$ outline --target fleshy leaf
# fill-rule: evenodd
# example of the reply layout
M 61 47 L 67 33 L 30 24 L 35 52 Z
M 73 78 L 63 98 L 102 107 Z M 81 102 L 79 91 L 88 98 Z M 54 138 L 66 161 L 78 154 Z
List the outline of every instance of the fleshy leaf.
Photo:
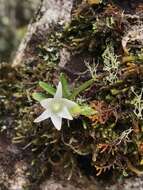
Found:
M 89 105 L 85 105 L 81 106 L 77 105 L 78 106 L 75 106 L 70 109 L 70 113 L 74 116 L 82 115 L 86 116 L 90 116 L 96 113 L 96 111 L 92 109 Z
M 33 99 L 34 99 L 40 102 L 41 101 L 45 99 L 46 98 L 47 98 L 44 94 L 40 93 L 33 93 L 32 95 Z
M 83 105 L 85 106 L 81 106 L 81 109 L 80 114 L 86 116 L 90 116 L 97 113 L 95 112 L 97 111 L 93 110 L 90 106 L 87 105 Z
M 70 109 L 70 113 L 74 116 L 80 115 L 81 111 L 81 109 L 79 105 L 78 105 L 76 106 L 75 106 Z
M 78 94 L 85 90 L 89 87 L 94 83 L 94 79 L 90 79 L 92 80 L 89 80 L 85 82 L 77 88 L 75 88 L 71 97 L 71 99 L 73 99 L 78 95 L 80 95 Z
M 47 92 L 52 95 L 55 95 L 56 89 L 54 88 L 50 85 L 44 82 L 40 81 L 39 84 L 41 88 L 42 88 Z
M 66 98 L 70 97 L 71 93 L 69 87 L 66 77 L 63 73 L 61 73 L 60 78 L 60 80 L 62 84 L 63 92 L 63 96 Z

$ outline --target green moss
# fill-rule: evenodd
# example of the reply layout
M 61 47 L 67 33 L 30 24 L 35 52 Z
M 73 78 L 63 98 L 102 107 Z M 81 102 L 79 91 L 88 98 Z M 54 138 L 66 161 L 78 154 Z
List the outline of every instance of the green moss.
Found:
M 95 8 L 89 7 L 84 14 L 74 15 L 70 23 L 59 31 L 54 35 L 49 36 L 49 43 L 46 45 L 42 45 L 37 48 L 39 55 L 40 63 L 29 62 L 16 71 L 14 83 L 10 81 L 3 79 L 4 82 L 0 84 L 2 88 L 2 106 L 4 111 L 1 115 L 5 115 L 8 113 L 13 116 L 15 124 L 15 135 L 12 142 L 20 144 L 27 155 L 27 158 L 31 165 L 29 169 L 31 180 L 35 183 L 51 173 L 57 167 L 61 167 L 70 178 L 75 171 L 79 169 L 82 164 L 78 158 L 88 159 L 89 164 L 98 176 L 106 171 L 111 170 L 121 175 L 125 175 L 125 170 L 129 173 L 133 172 L 138 175 L 141 172 L 136 168 L 140 168 L 143 158 L 142 142 L 143 134 L 143 122 L 141 116 L 139 119 L 134 113 L 134 101 L 135 95 L 131 90 L 133 86 L 137 90 L 142 89 L 142 83 L 143 73 L 141 65 L 141 60 L 130 64 L 122 64 L 122 57 L 124 56 L 121 45 L 122 35 L 118 27 L 120 19 L 117 17 L 108 16 L 112 13 L 104 14 L 100 17 L 94 14 Z M 32 100 L 31 95 L 34 91 L 42 93 L 42 89 L 37 86 L 39 81 L 44 81 L 55 85 L 55 75 L 58 78 L 59 69 L 58 64 L 60 60 L 60 52 L 61 48 L 67 48 L 72 54 L 81 56 L 86 58 L 90 56 L 89 66 L 96 70 L 96 79 L 90 88 L 82 91 L 75 101 L 86 101 L 96 111 L 95 115 L 87 117 L 81 116 L 68 123 L 64 121 L 61 132 L 59 132 L 54 128 L 49 120 L 38 124 L 33 123 L 34 119 L 39 115 L 42 110 L 39 104 Z M 107 80 L 111 77 L 111 73 L 116 74 L 116 80 Z M 77 78 L 72 82 L 81 84 L 80 80 Z M 92 77 L 88 67 L 86 71 L 91 79 Z M 8 94 L 6 92 L 9 86 L 12 86 Z M 118 63 L 118 67 L 114 68 L 114 63 Z M 84 66 L 84 60 L 80 67 Z M 140 97 L 141 101 L 143 97 Z

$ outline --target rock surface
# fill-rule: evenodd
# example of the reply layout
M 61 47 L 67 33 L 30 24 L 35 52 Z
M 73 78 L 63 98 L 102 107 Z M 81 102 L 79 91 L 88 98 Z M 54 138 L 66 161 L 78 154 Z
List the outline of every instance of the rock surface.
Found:
M 70 21 L 72 7 L 73 5 L 73 0 L 49 0 L 46 0 L 42 1 L 38 11 L 37 12 L 36 16 L 35 14 L 35 19 L 33 19 L 33 22 L 29 25 L 27 33 L 24 38 L 20 45 L 15 58 L 13 64 L 14 67 L 24 62 L 27 57 L 28 54 L 29 56 L 32 52 L 31 53 L 32 44 L 33 46 L 32 40 L 35 41 L 34 39 L 36 39 L 37 42 L 35 43 L 39 42 L 39 36 L 41 36 L 40 42 L 43 42 L 41 41 L 46 40 L 46 36 L 47 34 L 50 30 L 51 25 L 58 23 L 63 24 Z
M 29 26 L 27 33 L 20 46 L 16 56 L 14 60 L 13 65 L 14 67 L 20 65 L 28 59 L 34 59 L 32 49 L 34 48 L 35 44 L 39 43 L 39 40 L 41 41 L 45 40 L 47 34 L 50 30 L 50 26 L 54 23 L 58 23 L 63 24 L 70 21 L 72 6 L 73 8 L 73 0 L 44 0 L 41 4 L 41 5 L 34 20 L 33 21 Z M 88 184 L 85 179 L 79 179 L 83 182 L 78 185 L 76 185 L 66 181 L 57 181 L 53 179 L 48 180 L 42 184 L 41 183 L 40 190 L 123 190 L 142 190 L 143 188 L 143 182 L 142 178 L 129 178 L 131 179 L 126 179 L 124 182 L 115 184 L 111 186 L 105 185 L 106 184 L 101 184 L 95 180 L 95 182 L 88 180 Z M 22 187 L 24 183 L 28 183 L 26 180 L 21 168 L 21 165 L 22 164 L 18 165 L 18 169 L 15 169 L 15 177 L 12 181 L 11 185 L 10 190 L 22 190 L 23 187 Z M 65 62 L 66 65 L 66 60 L 64 60 L 61 65 L 61 67 L 64 67 L 63 63 Z M 68 59 L 69 59 L 69 55 L 66 51 L 65 53 Z M 39 39 L 39 35 L 41 38 Z M 65 58 L 64 56 L 63 59 Z M 23 165 L 22 168 L 24 167 Z M 37 190 L 39 189 L 34 189 Z

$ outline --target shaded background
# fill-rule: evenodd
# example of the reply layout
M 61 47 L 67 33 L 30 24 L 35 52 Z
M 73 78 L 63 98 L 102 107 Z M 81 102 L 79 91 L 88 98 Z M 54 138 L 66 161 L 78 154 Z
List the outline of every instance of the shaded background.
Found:
M 33 16 L 36 8 L 38 5 L 40 1 L 41 0 L 0 0 L 0 62 L 6 61 L 7 62 L 11 60 L 20 42 L 26 31 L 28 23 L 29 23 Z

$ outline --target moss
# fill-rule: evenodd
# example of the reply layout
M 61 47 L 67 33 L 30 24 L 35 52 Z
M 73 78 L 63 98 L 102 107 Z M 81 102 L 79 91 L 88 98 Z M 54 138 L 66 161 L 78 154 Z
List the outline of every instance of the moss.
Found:
M 142 168 L 143 153 L 142 148 L 142 141 L 143 133 L 142 129 L 143 123 L 142 119 L 137 117 L 134 113 L 135 106 L 134 101 L 135 95 L 131 90 L 133 86 L 139 96 L 142 86 L 143 70 L 141 66 L 142 60 L 138 60 L 134 59 L 125 63 L 121 61 L 124 55 L 121 45 L 124 21 L 120 14 L 114 14 L 116 9 L 115 5 L 102 12 L 101 16 L 95 14 L 97 8 L 87 6 L 85 13 L 81 12 L 76 15 L 74 14 L 70 23 L 60 30 L 54 35 L 49 35 L 49 44 L 36 47 L 38 52 L 39 62 L 28 62 L 21 68 L 15 71 L 15 79 L 13 83 L 7 79 L 3 78 L 3 82 L 0 84 L 3 89 L 2 94 L 2 105 L 4 112 L 2 112 L 2 116 L 9 114 L 13 116 L 15 128 L 15 135 L 12 141 L 21 145 L 29 163 L 30 178 L 33 183 L 39 182 L 52 173 L 52 171 L 59 172 L 58 168 L 62 168 L 69 179 L 79 170 L 81 164 L 80 161 L 88 158 L 89 163 L 95 174 L 99 176 L 103 173 L 112 170 L 114 174 L 125 175 L 125 171 L 129 174 L 134 173 L 140 176 L 140 171 L 136 168 Z M 39 92 L 43 91 L 37 85 L 39 80 L 55 84 L 58 79 L 58 74 L 60 71 L 58 64 L 60 60 L 60 49 L 65 48 L 73 54 L 77 56 L 83 56 L 85 59 L 89 58 L 89 66 L 96 70 L 96 79 L 94 84 L 89 88 L 80 94 L 80 101 L 86 101 L 97 113 L 90 117 L 80 117 L 68 123 L 64 121 L 61 132 L 55 130 L 50 121 L 45 121 L 37 125 L 33 123 L 34 118 L 42 111 L 39 105 L 30 98 L 33 91 Z M 77 77 L 73 82 L 75 85 L 83 82 Z M 116 76 L 116 80 L 108 80 L 111 73 Z M 91 79 L 92 77 L 88 67 L 85 71 Z M 118 67 L 114 68 L 114 62 L 118 62 Z M 84 60 L 80 66 L 85 67 Z M 134 52 L 136 57 L 137 52 L 135 47 Z M 9 89 L 9 94 L 6 93 L 7 89 Z M 141 102 L 143 97 L 139 97 Z

